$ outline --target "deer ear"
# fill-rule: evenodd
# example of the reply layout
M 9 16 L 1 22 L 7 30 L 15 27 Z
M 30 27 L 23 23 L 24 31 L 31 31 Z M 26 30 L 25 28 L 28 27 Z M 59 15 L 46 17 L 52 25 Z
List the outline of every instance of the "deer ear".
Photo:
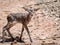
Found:
M 23 7 L 21 7 L 25 10 L 27 10 L 27 8 Z
M 40 9 L 41 8 L 38 8 L 33 11 L 36 11 Z

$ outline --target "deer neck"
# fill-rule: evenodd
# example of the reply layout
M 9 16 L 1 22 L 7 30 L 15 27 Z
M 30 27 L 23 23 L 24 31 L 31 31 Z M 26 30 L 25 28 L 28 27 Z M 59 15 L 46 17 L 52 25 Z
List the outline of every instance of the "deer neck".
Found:
M 26 20 L 30 21 L 31 19 L 33 14 L 29 13 L 27 18 L 30 18 Z

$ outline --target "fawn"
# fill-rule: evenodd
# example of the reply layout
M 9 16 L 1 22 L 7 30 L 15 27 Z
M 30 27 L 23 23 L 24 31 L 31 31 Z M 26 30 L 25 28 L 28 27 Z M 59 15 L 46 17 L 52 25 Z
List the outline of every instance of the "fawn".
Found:
M 32 17 L 34 13 L 34 9 L 32 7 L 28 8 L 22 7 L 24 10 L 28 12 L 28 14 L 26 13 L 10 13 L 7 17 L 7 23 L 3 28 L 3 33 L 2 31 L 3 36 L 2 34 L 3 40 L 2 39 L 3 43 L 5 41 L 4 38 L 5 34 L 5 30 L 7 30 L 8 33 L 11 37 L 13 42 L 14 40 L 14 39 L 12 35 L 9 30 L 9 29 L 15 25 L 17 23 L 21 23 L 22 25 L 22 29 L 20 37 L 20 41 L 23 42 L 25 41 L 22 40 L 22 36 L 24 29 L 25 28 L 29 36 L 31 43 L 32 41 L 29 30 L 27 26 L 31 20 Z M 35 9 L 36 12 L 38 9 Z

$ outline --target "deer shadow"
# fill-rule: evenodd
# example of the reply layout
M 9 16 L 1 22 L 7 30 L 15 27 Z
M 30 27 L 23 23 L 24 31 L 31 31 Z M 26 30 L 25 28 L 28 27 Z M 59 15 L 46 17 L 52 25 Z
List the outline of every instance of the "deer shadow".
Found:
M 23 40 L 22 42 L 18 36 L 15 36 L 17 37 L 13 39 L 11 38 L 4 38 L 4 43 L 7 42 L 14 42 L 15 39 L 16 41 L 21 43 L 25 43 Z M 0 43 L 3 43 L 3 40 L 1 40 Z M 1 39 L 2 39 L 2 38 L 1 37 Z

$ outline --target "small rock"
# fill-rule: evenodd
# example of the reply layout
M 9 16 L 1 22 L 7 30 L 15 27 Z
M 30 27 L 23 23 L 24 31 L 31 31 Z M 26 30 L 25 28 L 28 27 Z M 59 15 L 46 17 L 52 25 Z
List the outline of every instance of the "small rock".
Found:
M 14 42 L 11 43 L 11 45 L 16 45 L 17 43 L 17 41 L 15 39 Z

